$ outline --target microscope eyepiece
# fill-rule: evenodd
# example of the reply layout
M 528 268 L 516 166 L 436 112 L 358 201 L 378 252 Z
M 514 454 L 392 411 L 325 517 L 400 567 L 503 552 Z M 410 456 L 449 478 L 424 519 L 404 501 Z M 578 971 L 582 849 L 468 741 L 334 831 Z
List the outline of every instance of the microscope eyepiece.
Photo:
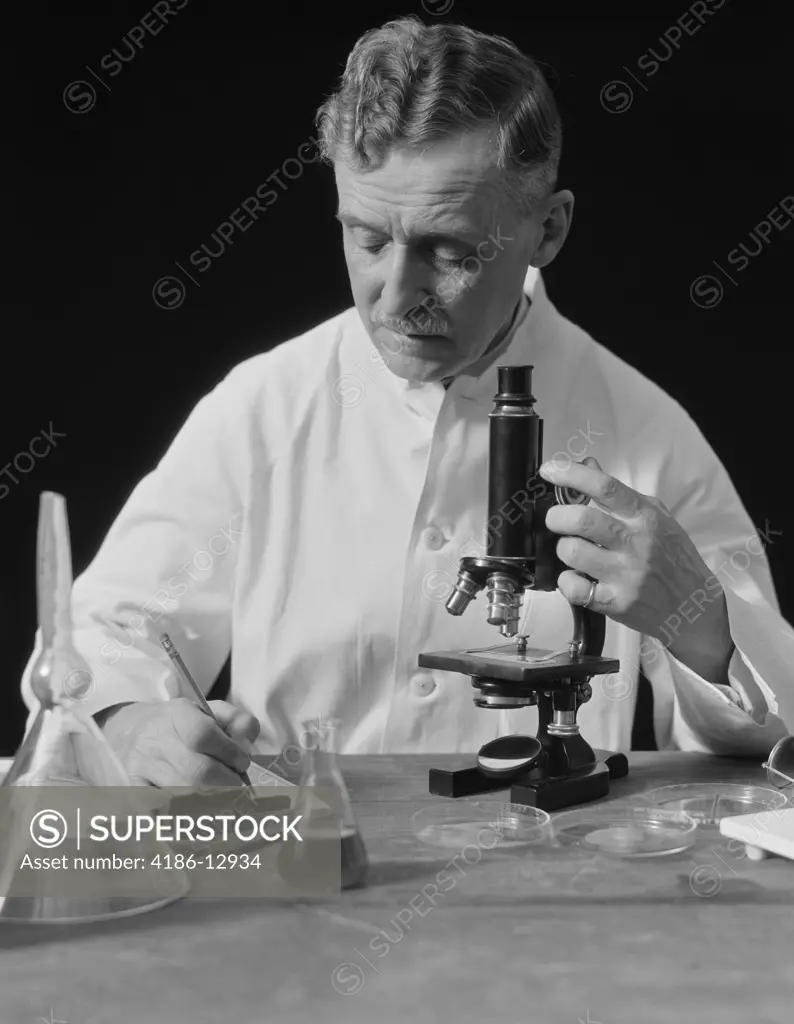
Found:
M 498 366 L 498 394 L 493 398 L 497 402 L 510 401 L 535 402 L 531 392 L 533 366 Z

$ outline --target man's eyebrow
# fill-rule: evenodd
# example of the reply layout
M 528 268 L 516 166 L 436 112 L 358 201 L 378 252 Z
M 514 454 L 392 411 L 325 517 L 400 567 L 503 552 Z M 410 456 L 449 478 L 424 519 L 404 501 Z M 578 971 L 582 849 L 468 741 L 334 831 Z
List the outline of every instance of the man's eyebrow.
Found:
M 382 229 L 374 225 L 370 224 L 353 214 L 343 209 L 339 209 L 336 214 L 336 219 L 345 226 L 354 227 L 358 227 L 377 232 L 384 233 Z
M 471 231 L 462 231 L 458 233 L 451 231 L 430 230 L 419 235 L 422 240 L 431 243 L 459 243 L 469 241 L 475 237 Z M 340 209 L 335 214 L 336 219 L 345 226 L 362 228 L 380 234 L 388 234 L 383 228 L 365 221 L 350 212 Z

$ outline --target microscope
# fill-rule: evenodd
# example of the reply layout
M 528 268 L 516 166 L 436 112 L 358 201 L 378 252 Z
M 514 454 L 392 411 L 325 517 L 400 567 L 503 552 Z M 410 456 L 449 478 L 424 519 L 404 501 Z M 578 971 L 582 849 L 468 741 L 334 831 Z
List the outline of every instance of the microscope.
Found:
M 488 534 L 484 556 L 461 558 L 457 582 L 445 606 L 450 615 L 460 616 L 484 588 L 487 596 L 487 621 L 514 641 L 484 649 L 419 654 L 418 666 L 464 674 L 471 678 L 475 705 L 486 710 L 538 706 L 537 736 L 507 735 L 488 742 L 479 750 L 475 766 L 454 771 L 430 769 L 430 793 L 448 797 L 468 796 L 511 787 L 511 802 L 550 811 L 597 799 L 608 794 L 610 778 L 621 778 L 629 772 L 625 754 L 593 749 L 580 733 L 576 715 L 580 706 L 592 697 L 591 676 L 618 671 L 619 661 L 601 657 L 606 625 L 604 617 L 583 606 L 572 606 L 573 633 L 566 653 L 550 652 L 527 647 L 528 636 L 519 634 L 522 598 L 526 590 L 555 591 L 559 574 L 567 568 L 556 555 L 557 537 L 545 527 L 546 512 L 555 504 L 584 504 L 590 499 L 575 490 L 548 485 L 538 474 L 542 461 L 543 421 L 533 409 L 532 366 L 500 366 L 490 425 L 488 480 Z

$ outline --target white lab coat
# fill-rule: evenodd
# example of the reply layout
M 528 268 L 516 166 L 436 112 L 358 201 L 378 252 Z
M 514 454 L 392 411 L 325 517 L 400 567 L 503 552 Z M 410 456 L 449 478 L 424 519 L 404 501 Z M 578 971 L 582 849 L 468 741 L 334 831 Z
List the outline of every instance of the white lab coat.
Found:
M 662 499 L 725 586 L 735 652 L 728 687 L 713 687 L 635 632 L 608 619 L 604 655 L 620 658 L 621 673 L 593 679 L 593 697 L 578 713 L 582 732 L 594 747 L 629 750 L 640 662 L 653 687 L 658 747 L 762 757 L 794 722 L 794 630 L 781 618 L 762 546 L 725 470 L 688 415 L 669 396 L 558 313 L 547 297 L 539 272 L 530 270 L 513 329 L 494 354 L 451 383 L 412 384 L 395 376 L 376 353 L 354 308 L 237 367 L 197 405 L 157 467 L 138 484 L 73 593 L 74 640 L 95 678 L 84 706 L 91 714 L 118 701 L 160 701 L 180 692 L 170 663 L 156 642 L 167 630 L 205 693 L 232 651 L 231 699 L 262 723 L 257 752 L 277 752 L 300 736 L 302 720 L 317 716 L 340 718 L 339 749 L 346 753 L 475 751 L 483 742 L 509 731 L 536 732 L 536 708 L 505 712 L 475 708 L 469 677 L 417 668 L 418 653 L 491 645 L 503 639 L 486 621 L 483 595 L 458 619 L 444 607 L 461 556 L 483 551 L 486 523 L 488 424 L 500 364 L 532 364 L 537 413 L 544 418 L 544 455 L 594 456 L 605 470 L 639 491 Z M 571 637 L 571 608 L 558 592 L 532 594 L 524 619 L 531 646 L 557 649 Z M 22 683 L 26 703 L 32 707 L 28 666 Z

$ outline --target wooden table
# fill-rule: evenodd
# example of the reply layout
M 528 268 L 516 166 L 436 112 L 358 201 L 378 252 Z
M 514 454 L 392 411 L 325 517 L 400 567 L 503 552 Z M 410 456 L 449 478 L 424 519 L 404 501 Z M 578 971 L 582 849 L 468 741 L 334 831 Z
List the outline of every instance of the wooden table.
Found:
M 308 904 L 186 900 L 150 914 L 122 921 L 66 928 L 6 926 L 0 929 L 0 1021 L 4 1024 L 33 1024 L 51 1015 L 70 1024 L 244 1024 L 332 1021 L 373 1024 L 441 1022 L 501 1024 L 672 1024 L 784 1024 L 794 1022 L 794 863 L 786 860 L 749 861 L 717 834 L 704 832 L 693 851 L 652 862 L 612 860 L 577 853 L 572 859 L 483 853 L 480 863 L 457 862 L 456 884 L 430 904 L 421 892 L 453 858 L 451 853 L 422 846 L 411 833 L 411 813 L 437 799 L 426 792 L 429 766 L 461 766 L 470 759 L 453 756 L 340 758 L 372 863 L 369 887 L 332 902 Z M 764 770 L 754 763 L 679 753 L 635 753 L 629 777 L 612 784 L 612 799 L 667 783 L 727 779 L 764 782 Z

